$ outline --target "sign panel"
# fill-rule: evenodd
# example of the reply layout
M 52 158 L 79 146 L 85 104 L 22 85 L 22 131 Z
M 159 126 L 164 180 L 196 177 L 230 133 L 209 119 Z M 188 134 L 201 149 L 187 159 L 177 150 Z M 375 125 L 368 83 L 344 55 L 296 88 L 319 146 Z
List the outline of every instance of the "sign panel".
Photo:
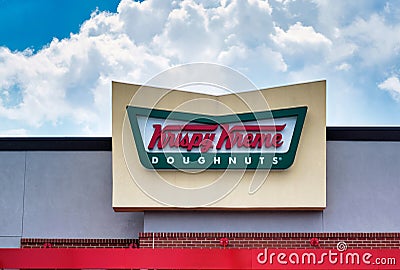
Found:
M 280 110 L 217 116 L 170 111 L 128 106 L 127 111 L 141 164 L 146 168 L 152 169 L 287 169 L 293 163 L 306 113 L 308 107 L 302 107 Z
M 320 210 L 326 207 L 326 103 L 326 81 L 314 82 L 266 89 L 218 95 L 113 82 L 112 89 L 113 149 L 112 153 L 113 171 L 113 208 L 117 211 L 132 211 L 182 209 L 232 210 L 277 210 L 281 209 L 300 210 Z

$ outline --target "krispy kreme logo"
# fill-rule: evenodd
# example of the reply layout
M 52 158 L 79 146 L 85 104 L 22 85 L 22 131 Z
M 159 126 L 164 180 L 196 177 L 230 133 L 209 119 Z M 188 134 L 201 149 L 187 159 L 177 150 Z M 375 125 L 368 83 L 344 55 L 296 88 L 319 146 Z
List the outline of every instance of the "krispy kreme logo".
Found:
M 300 107 L 277 110 L 218 116 L 202 115 L 183 112 L 169 111 L 128 106 L 127 111 L 139 157 L 143 166 L 149 169 L 288 169 L 293 163 L 308 107 Z

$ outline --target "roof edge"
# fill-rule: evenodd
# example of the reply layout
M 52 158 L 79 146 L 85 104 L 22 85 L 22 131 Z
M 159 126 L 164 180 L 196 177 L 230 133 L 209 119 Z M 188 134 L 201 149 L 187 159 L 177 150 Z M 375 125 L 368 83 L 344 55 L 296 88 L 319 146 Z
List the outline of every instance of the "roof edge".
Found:
M 0 137 L 0 151 L 112 151 L 112 137 Z M 326 127 L 326 141 L 358 141 L 395 142 L 400 142 L 400 127 Z

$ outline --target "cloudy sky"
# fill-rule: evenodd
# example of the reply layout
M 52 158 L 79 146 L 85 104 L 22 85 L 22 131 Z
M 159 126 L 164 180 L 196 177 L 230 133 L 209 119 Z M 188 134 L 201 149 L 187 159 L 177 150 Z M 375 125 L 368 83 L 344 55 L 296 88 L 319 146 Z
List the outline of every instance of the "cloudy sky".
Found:
M 160 0 L 137 2 L 130 0 L 115 1 L 109 0 L 71 0 L 67 1 L 41 0 L 0 0 L 0 136 L 111 136 L 111 120 L 110 97 L 112 80 L 133 83 L 142 83 L 164 70 L 177 65 L 194 62 L 208 62 L 226 65 L 241 72 L 249 78 L 260 88 L 325 79 L 327 83 L 328 126 L 400 125 L 400 1 L 368 0 L 358 1 L 336 0 L 280 0 L 260 1 L 252 0 L 202 1 L 198 0 L 170 1 Z

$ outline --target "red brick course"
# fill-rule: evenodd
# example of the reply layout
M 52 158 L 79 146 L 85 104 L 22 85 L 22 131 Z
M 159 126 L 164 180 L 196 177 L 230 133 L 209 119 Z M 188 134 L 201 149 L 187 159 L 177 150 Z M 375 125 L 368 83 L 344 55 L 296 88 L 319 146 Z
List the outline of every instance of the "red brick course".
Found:
M 139 233 L 139 239 L 43 239 L 25 238 L 21 239 L 21 248 L 135 248 L 137 247 L 144 248 L 243 248 L 247 249 L 252 248 L 290 248 L 301 249 L 312 248 L 335 249 L 339 242 L 345 242 L 349 249 L 363 248 L 388 249 L 400 249 L 400 233 L 149 233 Z M 224 247 L 220 242 L 222 238 L 228 238 L 228 245 Z
M 400 249 L 400 233 L 153 233 L 139 233 L 140 248 L 224 248 L 220 243 L 221 238 L 227 238 L 229 242 L 227 248 L 291 248 L 300 249 L 313 248 L 336 249 L 338 242 L 345 242 L 348 249 L 365 248 Z M 314 238 L 318 239 L 318 244 L 313 247 L 311 239 Z

